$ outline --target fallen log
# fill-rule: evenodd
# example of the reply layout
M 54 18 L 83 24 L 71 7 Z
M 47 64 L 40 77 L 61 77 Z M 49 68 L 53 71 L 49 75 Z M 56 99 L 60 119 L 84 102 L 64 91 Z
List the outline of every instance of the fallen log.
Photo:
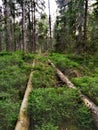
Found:
M 48 61 L 50 65 L 51 63 L 51 65 L 57 73 L 59 77 L 61 80 L 62 81 L 67 84 L 68 87 L 71 88 L 75 89 L 75 87 L 65 75 L 64 77 L 64 74 L 57 68 L 56 67 L 49 59 Z
M 29 118 L 27 113 L 28 101 L 28 97 L 30 93 L 32 90 L 32 82 L 31 84 L 33 72 L 31 71 L 28 82 L 26 90 L 24 96 L 20 109 L 20 110 L 17 123 L 16 124 L 15 130 L 29 130 Z M 32 66 L 34 66 L 35 61 L 34 61 Z
M 92 102 L 88 97 L 81 93 L 80 89 L 79 91 L 78 91 L 82 100 L 87 107 L 91 110 L 95 124 L 98 129 L 98 109 L 97 105 Z M 69 88 L 76 89 L 75 85 L 66 77 L 68 76 L 66 76 L 57 68 L 56 67 L 51 61 L 52 60 L 48 60 L 49 64 L 53 67 L 61 81 L 63 81 L 66 85 L 67 83 L 67 87 Z

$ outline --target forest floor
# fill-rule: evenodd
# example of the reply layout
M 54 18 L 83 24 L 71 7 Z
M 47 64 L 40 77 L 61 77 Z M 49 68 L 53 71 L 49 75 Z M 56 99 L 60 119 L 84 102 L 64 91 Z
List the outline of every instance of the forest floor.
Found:
M 27 83 L 28 79 L 31 69 L 33 70 L 32 83 L 33 89 L 29 97 L 28 104 L 28 114 L 30 118 L 30 130 L 34 129 L 35 130 L 66 130 L 64 129 L 71 130 L 96 130 L 90 110 L 85 106 L 79 95 L 78 90 L 79 90 L 88 97 L 98 106 L 98 64 L 97 57 L 90 56 L 86 56 L 70 54 L 60 54 L 56 53 L 37 55 L 39 54 L 25 54 L 17 52 L 18 53 L 0 53 L 0 110 L 0 130 L 14 130 L 15 126 L 17 120 L 20 107 L 26 88 Z M 56 74 L 54 69 L 47 63 L 49 58 L 70 80 L 77 88 L 77 90 L 72 90 L 67 88 L 66 84 L 64 84 Z M 35 68 L 31 65 L 35 58 Z

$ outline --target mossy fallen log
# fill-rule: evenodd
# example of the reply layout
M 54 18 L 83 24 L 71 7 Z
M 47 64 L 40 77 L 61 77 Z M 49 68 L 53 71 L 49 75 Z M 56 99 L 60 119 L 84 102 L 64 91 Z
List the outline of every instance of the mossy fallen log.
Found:
M 28 101 L 28 97 L 30 93 L 32 90 L 32 84 L 31 80 L 32 80 L 33 71 L 31 71 L 28 82 L 26 90 L 24 96 L 21 106 L 19 114 L 17 123 L 16 124 L 15 130 L 29 130 L 29 118 L 27 113 Z M 35 60 L 33 63 L 33 67 L 35 62 Z
M 78 90 L 79 93 L 82 100 L 87 107 L 91 110 L 94 121 L 97 128 L 98 128 L 98 106 L 91 101 L 88 97 L 83 94 L 82 94 L 80 90 Z M 68 88 L 77 89 L 73 83 L 69 80 L 67 76 L 66 76 L 57 68 L 56 67 L 51 61 L 52 60 L 48 60 L 49 64 L 53 67 L 61 81 L 63 81 L 66 85 L 67 83 L 67 86 Z

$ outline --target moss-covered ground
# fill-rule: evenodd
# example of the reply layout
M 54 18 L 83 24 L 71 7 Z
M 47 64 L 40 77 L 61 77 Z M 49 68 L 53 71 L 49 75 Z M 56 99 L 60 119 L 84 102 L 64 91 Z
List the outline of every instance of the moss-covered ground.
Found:
M 77 56 L 72 54 L 68 55 L 64 54 L 50 53 L 52 54 L 46 55 L 35 56 L 36 62 L 36 66 L 32 69 L 34 69 L 34 74 L 32 78 L 32 84 L 34 89 L 33 90 L 29 98 L 29 107 L 28 111 L 30 115 L 31 123 L 33 126 L 31 124 L 30 128 L 34 127 L 34 130 L 63 130 L 67 128 L 69 130 L 93 130 L 97 129 L 94 126 L 93 120 L 90 112 L 88 108 L 86 108 L 81 100 L 77 91 L 79 89 L 85 94 L 91 98 L 91 100 L 95 101 L 97 104 L 97 96 L 96 96 L 91 92 L 92 90 L 87 81 L 92 82 L 93 86 L 93 92 L 97 93 L 96 88 L 97 90 L 97 83 L 95 88 L 94 84 L 96 84 L 92 81 L 96 80 L 97 73 L 97 71 L 95 75 L 94 73 L 97 69 L 97 59 L 93 59 L 93 57 L 86 57 L 79 55 Z M 67 75 L 70 80 L 74 83 L 77 88 L 77 90 L 71 90 L 69 89 L 62 83 L 58 85 L 58 82 L 60 82 L 53 69 L 48 63 L 48 59 L 49 59 L 66 75 Z M 86 88 L 85 85 L 83 88 L 82 84 L 86 84 Z M 86 78 L 85 83 L 84 83 L 83 79 L 84 79 Z M 89 78 L 93 79 L 91 80 L 87 79 Z M 88 94 L 91 93 L 91 95 Z
M 30 94 L 29 101 L 28 112 L 30 119 L 30 129 L 39 130 L 65 130 L 66 128 L 69 130 L 96 130 L 91 114 L 89 109 L 85 107 L 84 103 L 82 102 L 78 93 L 78 88 L 93 101 L 98 105 L 98 79 L 97 81 L 98 73 L 98 62 L 97 57 L 84 55 L 68 54 L 62 54 L 56 53 L 37 55 L 39 54 L 25 54 L 21 52 L 17 52 L 13 53 L 2 52 L 0 55 L 0 130 L 14 130 L 20 107 L 24 94 L 29 76 L 31 69 L 33 69 L 32 83 L 33 89 L 32 93 Z M 65 84 L 60 81 L 52 67 L 48 63 L 48 58 L 74 83 L 77 88 L 77 90 L 72 90 L 67 88 Z M 35 61 L 35 67 L 32 67 L 33 58 Z
M 31 69 L 32 68 L 30 62 L 34 61 L 33 60 L 33 55 L 32 58 L 31 57 L 32 61 L 30 59 L 30 55 L 25 55 L 25 54 L 21 52 L 11 53 L 3 52 L 1 53 L 0 54 L 0 130 L 12 130 L 16 127 L 15 126 L 17 120 L 20 107 L 20 105 L 22 101 L 24 94 L 26 86 L 29 76 Z

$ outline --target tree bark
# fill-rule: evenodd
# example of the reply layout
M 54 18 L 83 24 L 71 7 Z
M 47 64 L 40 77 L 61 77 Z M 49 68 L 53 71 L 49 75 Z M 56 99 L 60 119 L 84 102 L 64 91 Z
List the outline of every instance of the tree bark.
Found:
M 84 36 L 83 31 L 84 17 L 84 1 L 82 0 L 83 1 L 79 2 L 78 8 L 79 10 L 77 14 L 78 14 L 76 27 L 76 31 L 78 31 L 78 33 L 76 37 L 76 44 L 77 42 L 76 47 L 76 48 L 78 52 L 79 53 L 83 51 L 84 50 L 82 50 L 84 46 L 83 39 L 83 34 Z
M 25 19 L 25 0 L 23 0 L 22 5 L 22 42 L 23 46 L 23 50 L 25 53 L 27 48 L 25 47 L 27 46 L 26 39 L 26 32 Z
M 32 78 L 33 72 L 31 72 L 27 86 L 27 88 L 25 92 L 25 93 L 21 106 L 18 119 L 15 129 L 16 130 L 29 130 L 29 118 L 27 113 L 28 101 L 28 97 L 30 93 L 32 90 Z M 33 61 L 33 67 L 34 65 L 35 61 L 34 63 Z
M 16 25 L 15 22 L 15 17 L 14 20 L 13 31 L 14 35 L 13 33 L 14 45 L 14 51 L 18 50 L 17 49 L 16 42 L 16 36 L 15 32 L 16 28 L 15 30 Z
M 33 4 L 35 5 L 33 5 L 32 18 L 33 27 L 32 30 L 32 38 L 33 36 L 32 43 L 32 48 L 33 46 L 32 51 L 35 52 L 36 52 L 36 15 L 35 17 L 36 13 L 35 15 L 36 11 L 36 0 L 33 0 Z
M 53 48 L 52 41 L 52 35 L 51 22 L 51 17 L 50 4 L 50 0 L 48 0 L 48 6 L 49 10 L 48 8 L 49 12 L 49 40 L 50 50 L 54 49 Z
M 2 7 L 0 7 L 0 51 L 2 51 Z
M 64 74 L 57 68 L 56 67 L 49 59 L 49 62 L 53 68 L 54 68 L 58 75 L 61 80 L 65 83 L 66 83 L 69 88 L 71 88 L 75 89 L 75 87 L 65 75 L 64 77 Z
M 11 35 L 10 21 L 10 13 L 9 0 L 5 2 L 5 12 L 4 10 L 5 14 L 5 23 L 6 37 L 6 51 L 11 51 L 11 42 L 12 42 L 11 38 L 12 40 Z
M 87 42 L 87 24 L 88 12 L 88 0 L 85 0 L 85 9 L 84 22 L 84 42 L 85 46 L 84 49 L 85 49 L 87 45 L 86 46 Z
M 28 45 L 29 52 L 32 52 L 32 47 L 33 49 L 32 44 L 32 30 L 31 19 L 30 15 L 31 11 L 30 9 L 31 9 L 30 5 L 28 5 L 28 20 L 29 26 L 28 24 L 29 34 L 29 47 Z
M 96 126 L 98 129 L 98 108 L 88 97 L 81 93 L 81 91 L 78 91 L 82 100 L 87 107 L 91 110 L 94 120 Z M 61 80 L 62 81 L 66 84 L 67 84 L 68 89 L 69 88 L 76 89 L 76 88 L 72 82 L 71 84 L 71 81 L 66 77 L 68 76 L 66 76 L 57 68 L 56 67 L 49 59 L 48 62 L 49 60 L 49 64 L 51 64 L 51 65 L 54 69 L 56 72 L 58 76 Z

